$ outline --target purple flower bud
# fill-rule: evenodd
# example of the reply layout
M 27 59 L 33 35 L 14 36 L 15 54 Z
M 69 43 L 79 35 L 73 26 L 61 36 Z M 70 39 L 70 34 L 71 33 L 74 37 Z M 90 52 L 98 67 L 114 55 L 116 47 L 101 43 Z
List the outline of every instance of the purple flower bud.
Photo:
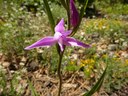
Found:
M 76 27 L 79 22 L 79 14 L 75 6 L 74 1 L 75 0 L 70 0 L 70 15 L 71 13 L 70 20 L 72 21 L 70 21 L 73 27 Z

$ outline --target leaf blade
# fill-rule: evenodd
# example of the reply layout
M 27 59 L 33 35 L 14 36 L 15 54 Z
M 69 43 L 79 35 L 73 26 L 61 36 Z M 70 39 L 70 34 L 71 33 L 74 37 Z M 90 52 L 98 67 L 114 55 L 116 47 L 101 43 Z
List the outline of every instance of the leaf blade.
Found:
M 100 78 L 90 91 L 84 94 L 83 96 L 92 96 L 92 94 L 93 94 L 100 89 L 101 86 L 104 80 L 106 74 L 107 66 Z

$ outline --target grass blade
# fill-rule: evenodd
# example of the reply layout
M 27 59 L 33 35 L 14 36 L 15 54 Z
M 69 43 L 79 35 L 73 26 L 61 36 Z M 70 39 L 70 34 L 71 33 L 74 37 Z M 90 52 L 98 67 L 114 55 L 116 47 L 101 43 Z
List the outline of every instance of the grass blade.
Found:
M 92 94 L 93 94 L 100 89 L 101 86 L 104 80 L 106 74 L 107 66 L 100 78 L 90 91 L 84 94 L 84 96 L 92 96 Z
M 52 15 L 52 13 L 48 4 L 48 1 L 47 0 L 43 0 L 44 2 L 45 7 L 47 14 L 50 24 L 51 28 L 54 34 L 54 30 L 55 24 L 54 19 Z
M 31 81 L 28 79 L 29 87 L 31 91 L 32 96 L 39 96 L 35 90 L 34 86 L 33 86 Z

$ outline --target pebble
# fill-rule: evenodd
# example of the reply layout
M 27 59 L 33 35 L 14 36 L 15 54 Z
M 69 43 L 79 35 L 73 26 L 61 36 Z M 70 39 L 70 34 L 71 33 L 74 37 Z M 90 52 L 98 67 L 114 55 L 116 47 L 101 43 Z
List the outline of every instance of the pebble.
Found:
M 128 47 L 128 42 L 123 42 L 122 45 L 121 49 L 124 50 L 126 50 Z
M 26 64 L 22 62 L 19 63 L 20 66 L 24 66 Z
M 11 72 L 12 74 L 16 72 L 12 70 L 10 70 L 10 74 Z
M 99 38 L 100 34 L 99 36 L 99 33 L 95 33 L 93 34 L 92 34 L 91 38 L 95 39 L 93 38 Z
M 128 53 L 124 52 L 122 52 L 121 56 L 127 59 L 128 59 Z
M 20 75 L 15 78 L 18 80 L 22 80 L 21 76 Z
M 84 72 L 79 72 L 79 76 L 84 78 L 85 76 Z
M 27 73 L 27 70 L 28 69 L 24 68 L 20 71 L 23 73 Z
M 120 38 L 120 41 L 123 42 L 126 40 L 124 38 Z
M 102 50 L 103 49 L 106 49 L 108 47 L 106 46 L 108 45 L 105 44 L 101 45 Z
M 106 46 L 102 46 L 102 47 L 97 47 L 97 51 L 99 54 L 105 54 L 107 52 L 107 49 L 104 48 Z M 102 48 L 103 47 L 103 48 Z
M 71 57 L 71 59 L 77 60 L 78 59 L 78 55 L 77 54 L 73 54 Z
M 77 86 L 77 84 L 74 84 L 67 83 L 63 84 L 63 87 L 68 88 L 76 88 Z
M 112 96 L 119 96 L 115 93 L 111 94 L 113 95 L 109 95 Z
M 22 57 L 21 61 L 24 62 L 26 62 L 28 60 L 24 57 Z
M 43 53 L 43 50 L 38 48 L 37 51 L 37 53 Z
M 109 52 L 109 56 L 112 57 L 113 57 L 115 53 L 113 52 Z
M 118 47 L 118 45 L 116 44 L 109 44 L 108 46 L 108 50 L 113 51 L 115 51 Z
M 78 50 L 79 53 L 84 53 L 84 50 Z
M 6 68 L 11 64 L 8 62 L 3 62 L 2 64 L 4 68 Z
M 119 40 L 115 40 L 115 43 L 118 44 L 119 44 L 120 41 Z
M 3 66 L 0 65 L 0 70 L 3 69 Z

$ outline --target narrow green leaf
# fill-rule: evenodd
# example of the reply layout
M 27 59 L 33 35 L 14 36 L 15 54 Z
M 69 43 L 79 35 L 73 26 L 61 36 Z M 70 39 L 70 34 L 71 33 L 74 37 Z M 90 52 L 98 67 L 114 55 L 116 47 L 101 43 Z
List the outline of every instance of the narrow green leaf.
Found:
M 61 3 L 66 10 L 67 10 L 67 8 L 65 0 L 60 0 Z
M 84 94 L 84 96 L 92 96 L 92 94 L 93 94 L 100 89 L 101 86 L 104 80 L 106 74 L 107 66 L 99 80 L 97 82 L 90 91 Z
M 42 0 L 44 1 L 44 5 L 47 13 L 50 24 L 51 28 L 54 34 L 54 30 L 55 24 L 54 19 L 52 13 L 48 4 L 48 1 L 46 0 Z
M 88 1 L 89 0 L 84 0 L 84 3 L 80 11 L 80 20 L 81 22 L 84 15 L 84 13 L 87 7 Z
M 68 16 L 67 20 L 68 28 L 69 30 L 71 26 L 70 21 L 70 3 L 69 5 L 70 1 L 71 0 L 66 0 L 67 10 L 66 9 L 67 13 L 67 18 Z
M 32 96 L 39 96 L 35 90 L 35 89 L 30 80 L 27 78 L 27 82 L 28 80 L 30 91 L 31 89 Z
M 1 93 L 6 94 L 6 90 L 7 82 L 6 83 L 7 80 L 4 73 L 1 71 L 0 70 L 0 75 L 1 79 L 0 80 L 1 86 L 0 87 L 2 87 L 3 91 L 3 92 Z

